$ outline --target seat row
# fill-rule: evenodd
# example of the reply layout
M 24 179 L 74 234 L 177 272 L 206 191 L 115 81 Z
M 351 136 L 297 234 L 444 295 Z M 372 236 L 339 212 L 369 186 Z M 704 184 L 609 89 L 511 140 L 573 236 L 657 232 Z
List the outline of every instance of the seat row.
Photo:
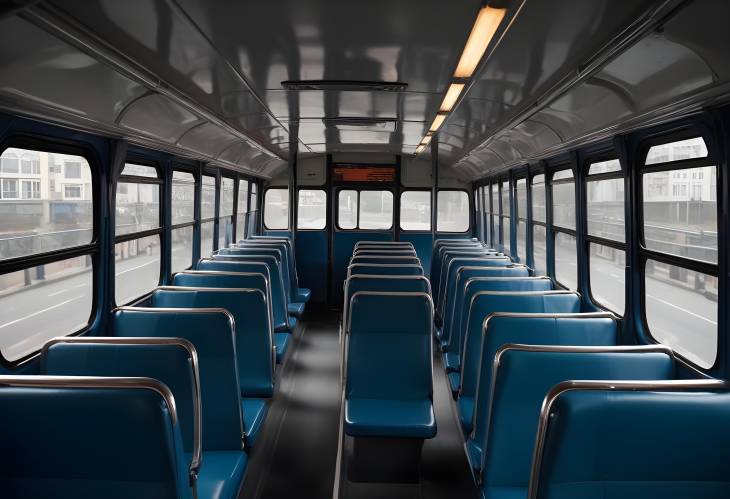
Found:
M 721 459 L 730 451 L 712 449 L 710 432 L 727 435 L 721 424 L 730 414 L 730 406 L 721 404 L 730 400 L 722 382 L 711 380 L 680 380 L 678 367 L 672 351 L 663 345 L 631 346 L 620 345 L 619 320 L 609 312 L 582 313 L 579 294 L 554 288 L 549 278 L 530 276 L 526 268 L 508 261 L 476 241 L 435 241 L 431 271 L 437 308 L 435 323 L 438 328 L 435 341 L 442 355 L 464 439 L 464 447 L 477 485 L 484 498 L 661 497 L 720 497 L 728 493 L 730 481 L 715 463 L 687 467 L 684 459 L 671 453 L 669 444 L 654 445 L 652 440 L 683 432 L 682 441 L 692 442 L 688 449 Z M 693 403 L 699 417 L 708 427 L 689 430 L 682 420 Z M 652 462 L 641 466 L 641 459 Z
M 307 300 L 307 290 L 294 291 L 291 246 L 287 239 L 249 239 L 198 262 L 195 269 L 174 274 L 171 285 L 156 288 L 142 306 L 118 307 L 112 313 L 107 337 L 61 337 L 50 341 L 41 349 L 40 376 L 1 376 L 0 398 L 13 411 L 1 411 L 0 421 L 6 431 L 4 459 L 8 497 L 64 497 L 235 498 L 240 490 L 250 451 L 254 449 L 274 391 L 276 363 L 281 360 L 305 301 L 293 302 L 291 298 Z
M 411 481 L 416 479 L 421 447 L 424 440 L 436 435 L 436 422 L 433 409 L 432 360 L 432 340 L 433 306 L 430 284 L 410 243 L 358 242 L 355 247 L 344 284 L 343 323 L 343 433 L 352 439 L 354 457 L 348 465 L 348 478 L 353 481 Z

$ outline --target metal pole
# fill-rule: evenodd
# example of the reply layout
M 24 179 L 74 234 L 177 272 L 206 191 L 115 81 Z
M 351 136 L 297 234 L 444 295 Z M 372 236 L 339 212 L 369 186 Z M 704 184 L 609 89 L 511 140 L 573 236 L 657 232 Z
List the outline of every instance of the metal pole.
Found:
M 432 182 L 431 203 L 432 208 L 431 213 L 431 223 L 432 245 L 435 241 L 437 236 L 437 220 L 438 200 L 437 196 L 438 186 L 438 134 L 434 134 L 430 143 L 431 151 Z
M 291 236 L 292 248 L 295 252 L 298 212 L 297 179 L 298 132 L 298 119 L 291 122 L 289 129 L 289 155 L 288 159 L 289 177 L 289 227 Z

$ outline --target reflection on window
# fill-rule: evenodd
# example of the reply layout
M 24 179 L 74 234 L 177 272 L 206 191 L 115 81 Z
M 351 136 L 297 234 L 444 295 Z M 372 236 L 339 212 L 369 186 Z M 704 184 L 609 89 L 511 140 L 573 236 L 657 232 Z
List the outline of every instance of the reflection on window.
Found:
M 431 231 L 431 193 L 427 191 L 406 191 L 401 194 L 400 213 L 400 225 L 402 230 L 415 231 Z
M 6 360 L 12 362 L 27 356 L 36 351 L 49 339 L 74 333 L 86 327 L 90 318 L 93 302 L 93 276 L 91 256 L 86 255 L 1 275 L 0 276 L 0 289 L 13 292 L 0 294 L 0 352 Z
M 547 275 L 547 255 L 546 250 L 547 244 L 546 227 L 535 225 L 533 228 L 533 254 L 535 275 L 541 276 L 543 275 Z
M 240 240 L 246 237 L 245 231 L 247 214 L 248 212 L 248 195 L 249 183 L 245 180 L 239 180 L 238 204 L 237 211 L 236 234 L 236 238 Z
M 649 165 L 690 159 L 708 157 L 708 151 L 705 142 L 701 137 L 698 137 L 670 143 L 652 146 L 648 152 L 645 164 Z
M 182 228 L 171 230 L 171 271 L 174 273 L 190 268 L 192 264 L 193 240 L 193 226 L 188 226 Z
M 576 240 L 574 236 L 563 233 L 555 233 L 555 272 L 556 280 L 564 286 L 572 290 L 576 290 L 578 282 L 577 259 L 577 253 Z
M 576 214 L 575 199 L 575 184 L 572 182 L 553 184 L 552 188 L 553 198 L 553 225 L 568 228 L 575 229 L 575 218 Z
M 325 190 L 311 190 L 303 189 L 299 191 L 298 206 L 298 220 L 297 225 L 299 229 L 320 230 L 326 228 L 326 200 L 327 198 Z
M 645 313 L 650 333 L 659 342 L 667 345 L 691 361 L 704 368 L 710 368 L 715 363 L 717 352 L 718 279 L 712 276 L 647 259 L 645 270 Z
M 546 202 L 545 191 L 544 174 L 533 176 L 532 183 L 532 204 L 533 212 L 532 210 L 533 219 L 537 221 L 546 222 Z
M 213 251 L 214 222 L 210 221 L 201 224 L 201 240 L 200 257 L 202 258 L 209 257 Z
M 234 209 L 234 179 L 226 177 L 221 177 L 220 209 L 220 217 L 233 215 Z
M 612 172 L 620 172 L 621 168 L 620 163 L 618 159 L 612 159 L 607 161 L 595 162 L 590 165 L 588 174 L 593 175 Z
M 341 190 L 338 195 L 338 227 L 342 229 L 355 229 L 357 225 L 358 195 L 357 191 L 353 190 Z
M 233 230 L 232 217 L 223 217 L 219 219 L 218 247 L 218 249 L 225 248 L 232 244 L 233 244 Z
M 511 212 L 509 197 L 509 183 L 505 181 L 501 185 L 501 207 L 503 216 L 510 216 Z
M 437 232 L 466 232 L 469 228 L 469 201 L 468 194 L 463 191 L 439 191 L 437 203 Z
M 172 181 L 172 225 L 194 221 L 195 182 L 194 176 L 190 173 L 186 172 L 174 171 Z
M 597 303 L 620 315 L 624 314 L 625 300 L 625 251 L 607 246 L 591 243 L 589 248 L 590 254 L 590 277 L 591 295 Z
M 517 223 L 517 254 L 520 262 L 526 265 L 527 259 L 526 243 L 527 229 L 527 225 L 525 221 L 519 220 Z
M 265 194 L 264 205 L 264 224 L 266 229 L 271 230 L 286 230 L 288 227 L 288 205 L 289 201 L 288 194 L 288 189 L 268 189 Z
M 215 201 L 216 181 L 215 177 L 204 175 L 202 178 L 201 205 L 201 219 L 203 220 L 213 218 L 215 217 Z
M 386 230 L 392 228 L 393 212 L 393 194 L 388 191 L 361 191 L 360 196 L 359 219 L 359 228 L 363 229 Z
M 643 212 L 645 244 L 648 249 L 713 263 L 717 263 L 717 168 L 713 166 L 648 173 L 642 175 L 643 191 Z
M 157 286 L 159 282 L 161 260 L 160 255 L 160 238 L 158 234 L 133 240 L 115 244 L 115 296 L 117 305 L 126 304 L 149 292 Z
M 89 164 L 83 157 L 14 148 L 8 148 L 0 155 L 0 260 L 32 255 L 89 244 L 92 240 L 93 230 L 92 174 Z M 78 174 L 72 186 L 65 181 L 63 171 L 66 164 L 74 164 Z
M 515 194 L 517 206 L 517 216 L 523 219 L 527 219 L 527 202 L 526 179 L 517 179 L 515 186 Z
M 587 181 L 587 225 L 589 234 L 604 238 L 624 242 L 625 238 L 624 205 L 624 182 L 623 178 L 605 180 Z
M 126 182 L 121 182 L 117 184 L 116 207 L 116 215 L 115 222 L 117 235 L 135 233 L 160 227 L 159 197 L 160 193 L 160 185 Z

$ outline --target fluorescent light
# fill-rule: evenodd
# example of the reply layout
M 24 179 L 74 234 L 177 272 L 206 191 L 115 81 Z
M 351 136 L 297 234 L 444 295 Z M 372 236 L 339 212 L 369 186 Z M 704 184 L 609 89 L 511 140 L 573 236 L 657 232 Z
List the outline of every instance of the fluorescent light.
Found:
M 450 112 L 455 104 L 465 85 L 461 83 L 452 83 L 449 88 L 445 95 L 440 108 L 440 112 Z
M 420 154 L 425 149 L 425 145 L 422 144 L 418 146 L 415 151 L 416 154 Z
M 434 119 L 430 128 L 431 133 L 432 132 L 436 132 L 441 126 L 446 118 L 447 114 L 438 113 Z
M 421 142 L 421 145 L 425 145 L 424 146 L 429 144 L 431 140 L 431 135 L 426 135 Z
M 456 69 L 454 76 L 458 78 L 470 78 L 483 56 L 490 42 L 497 30 L 506 13 L 506 9 L 499 9 L 487 6 L 479 11 L 477 18 L 468 39 Z

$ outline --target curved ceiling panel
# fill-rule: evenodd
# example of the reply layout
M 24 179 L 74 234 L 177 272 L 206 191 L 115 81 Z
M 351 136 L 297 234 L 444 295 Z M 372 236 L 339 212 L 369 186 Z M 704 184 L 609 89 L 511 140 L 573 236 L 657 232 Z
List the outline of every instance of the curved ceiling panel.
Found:
M 219 127 L 210 123 L 204 123 L 192 127 L 178 139 L 177 145 L 213 157 L 219 157 L 221 153 L 230 147 L 234 143 L 241 140 L 231 134 L 223 130 Z
M 192 126 L 203 121 L 199 117 L 163 96 L 159 94 L 149 94 L 131 103 L 124 111 L 118 119 L 119 124 L 126 128 L 175 144 L 179 138 Z

